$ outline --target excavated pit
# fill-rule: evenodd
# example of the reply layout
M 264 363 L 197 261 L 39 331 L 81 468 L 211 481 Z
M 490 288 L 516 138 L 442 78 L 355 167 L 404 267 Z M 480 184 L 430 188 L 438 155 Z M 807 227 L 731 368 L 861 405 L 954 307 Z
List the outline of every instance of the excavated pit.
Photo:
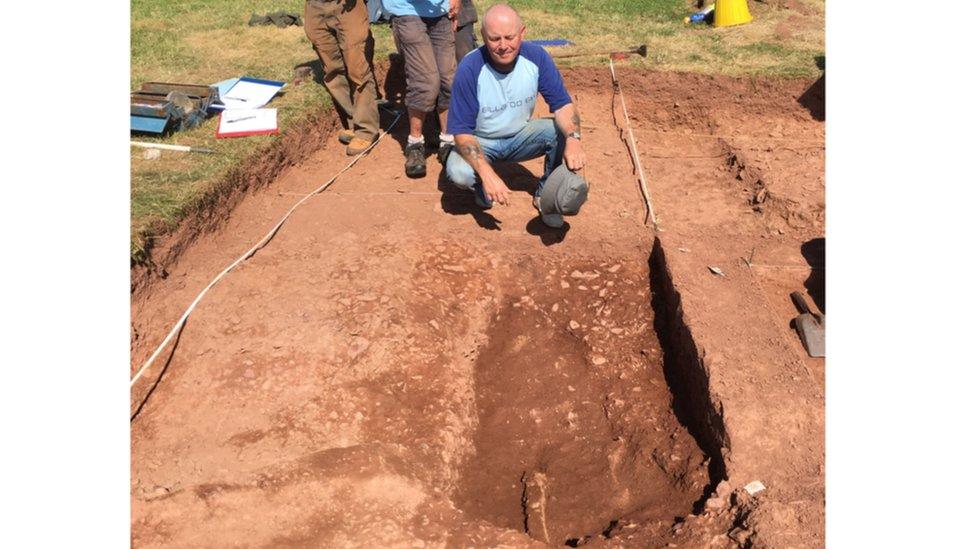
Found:
M 159 388 L 133 428 L 134 545 L 192 546 L 202 532 L 229 545 L 277 546 L 281 540 L 307 540 L 307 545 L 374 545 L 522 546 L 526 535 L 549 545 L 582 545 L 608 538 L 626 546 L 705 546 L 679 534 L 716 517 L 700 513 L 704 499 L 726 475 L 729 444 L 721 402 L 714 402 L 702 348 L 693 338 L 668 266 L 689 250 L 662 247 L 633 229 L 636 189 L 623 185 L 600 185 L 564 243 L 526 224 L 530 203 L 487 213 L 443 206 L 467 198 L 438 192 L 434 175 L 422 182 L 403 181 L 400 148 L 388 141 L 340 187 L 296 213 L 273 243 L 220 284 L 195 313 Z M 791 220 L 777 221 L 780 207 L 795 189 L 748 167 L 770 164 L 788 176 L 817 166 L 814 144 L 770 147 L 758 137 L 803 130 L 807 120 L 773 100 L 798 85 L 765 86 L 753 102 L 722 99 L 750 92 L 750 82 L 656 73 L 652 78 L 625 77 L 624 86 L 638 139 L 655 145 L 641 148 L 646 170 L 660 188 L 655 202 L 672 227 L 703 220 L 736 229 L 765 221 L 788 232 Z M 139 365 L 209 278 L 250 245 L 312 182 L 331 177 L 345 156 L 331 148 L 276 182 L 277 198 L 266 192 L 245 197 L 225 228 L 195 242 L 172 275 L 133 289 L 134 366 Z M 593 172 L 609 182 L 628 182 L 631 163 L 615 131 L 592 126 Z M 592 119 L 607 103 L 608 75 L 595 70 L 572 72 L 585 120 Z M 686 300 L 702 287 L 682 277 Z M 688 248 L 700 254 L 709 241 L 692 239 Z M 746 140 L 722 139 L 732 125 Z M 743 126 L 741 114 L 756 115 L 758 122 Z M 207 486 L 235 486 L 210 494 Z M 731 114 L 713 105 L 734 106 Z
M 663 348 L 654 330 L 673 323 L 656 321 L 649 294 L 654 290 L 644 265 L 628 261 L 577 261 L 568 266 L 525 258 L 513 271 L 512 288 L 535 288 L 526 295 L 508 295 L 487 331 L 487 341 L 475 363 L 475 394 L 479 425 L 474 435 L 475 452 L 463 467 L 454 502 L 470 516 L 501 527 L 521 531 L 546 544 L 576 546 L 595 536 L 611 537 L 620 519 L 671 524 L 691 512 L 724 467 L 709 463 L 709 456 L 721 457 L 698 425 L 699 413 L 682 406 L 677 416 L 671 405 L 687 399 L 673 397 L 672 388 L 698 390 L 696 386 L 676 380 L 695 377 L 665 370 L 666 358 L 683 355 Z M 695 434 L 709 449 L 703 453 Z M 652 270 L 666 270 L 651 261 Z M 691 434 L 681 421 L 694 426 Z

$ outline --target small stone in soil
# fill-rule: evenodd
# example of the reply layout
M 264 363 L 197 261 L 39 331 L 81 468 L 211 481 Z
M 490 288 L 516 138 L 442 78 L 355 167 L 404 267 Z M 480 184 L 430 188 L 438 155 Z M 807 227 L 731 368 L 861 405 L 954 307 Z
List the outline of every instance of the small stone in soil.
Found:
M 754 495 L 762 491 L 766 488 L 760 481 L 756 480 L 751 482 L 744 486 L 744 488 L 749 495 Z

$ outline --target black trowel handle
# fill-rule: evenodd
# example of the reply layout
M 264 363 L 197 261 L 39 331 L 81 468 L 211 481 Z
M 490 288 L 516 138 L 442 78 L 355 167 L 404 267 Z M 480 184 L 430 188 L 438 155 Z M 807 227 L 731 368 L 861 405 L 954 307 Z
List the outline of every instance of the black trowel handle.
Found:
M 803 296 L 800 292 L 795 291 L 790 293 L 790 298 L 801 314 L 812 314 Z

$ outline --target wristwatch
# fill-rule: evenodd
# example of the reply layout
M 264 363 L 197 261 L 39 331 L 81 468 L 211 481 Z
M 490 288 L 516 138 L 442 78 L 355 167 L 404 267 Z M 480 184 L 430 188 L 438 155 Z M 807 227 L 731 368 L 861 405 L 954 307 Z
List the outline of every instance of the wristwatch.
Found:
M 575 131 L 570 133 L 567 137 L 570 138 L 574 138 L 581 141 L 581 134 L 579 131 Z

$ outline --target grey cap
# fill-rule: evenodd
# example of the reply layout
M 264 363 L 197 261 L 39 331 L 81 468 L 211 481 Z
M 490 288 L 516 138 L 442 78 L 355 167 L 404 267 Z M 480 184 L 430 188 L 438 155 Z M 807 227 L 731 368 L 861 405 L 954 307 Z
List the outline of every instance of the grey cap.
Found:
M 541 193 L 539 201 L 540 213 L 544 215 L 550 214 L 571 215 L 577 214 L 588 197 L 588 185 L 582 177 L 568 169 L 562 162 L 548 177 Z

